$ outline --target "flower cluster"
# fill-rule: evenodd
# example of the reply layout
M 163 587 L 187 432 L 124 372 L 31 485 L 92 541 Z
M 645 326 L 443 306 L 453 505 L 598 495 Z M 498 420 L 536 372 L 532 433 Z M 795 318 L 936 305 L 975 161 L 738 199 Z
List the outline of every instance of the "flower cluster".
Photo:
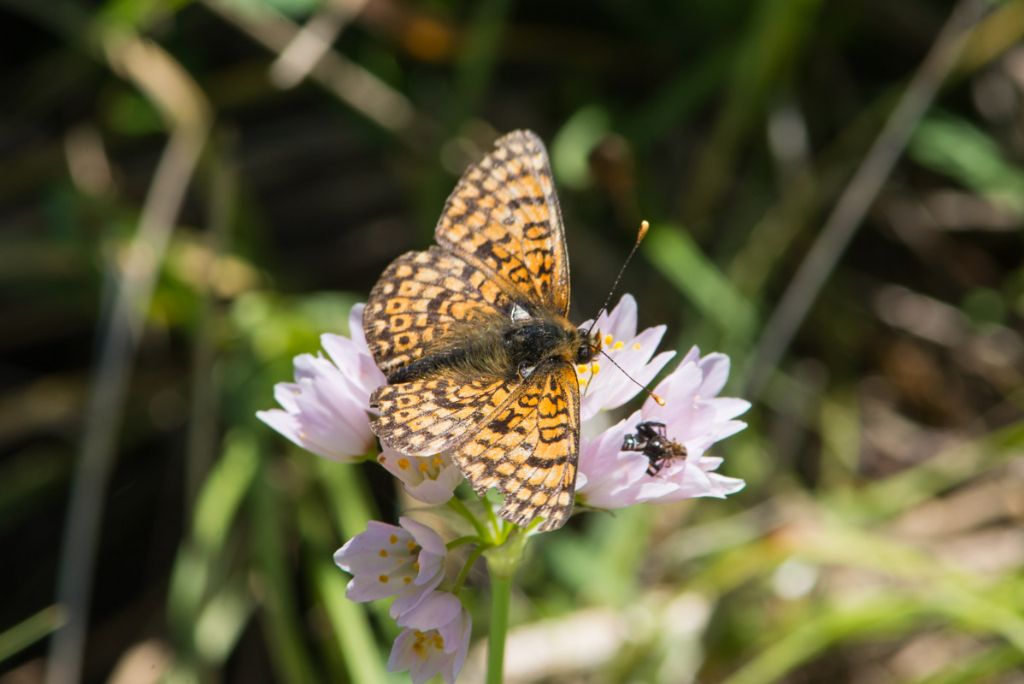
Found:
M 705 455 L 712 444 L 746 427 L 737 417 L 750 407 L 744 400 L 719 397 L 729 373 L 729 357 L 714 353 L 702 356 L 696 347 L 653 389 L 663 402 L 650 398 L 627 418 L 601 431 L 604 414 L 628 403 L 665 368 L 676 352 L 655 353 L 666 329 L 662 325 L 637 332 L 636 300 L 625 294 L 614 309 L 601 315 L 593 327 L 601 334 L 602 351 L 622 370 L 606 367 L 600 359 L 577 367 L 581 396 L 582 435 L 577 481 L 578 501 L 592 508 L 613 509 L 640 503 L 668 502 L 700 496 L 723 497 L 744 487 L 744 481 L 715 473 L 723 459 Z M 350 312 L 350 337 L 326 334 L 320 339 L 328 357 L 305 355 L 295 358 L 295 382 L 278 384 L 274 395 L 282 408 L 259 412 L 259 418 L 292 441 L 325 458 L 348 462 L 372 457 L 400 480 L 410 496 L 428 505 L 457 504 L 452 494 L 463 477 L 445 453 L 427 458 L 409 456 L 385 449 L 378 453 L 370 427 L 369 395 L 386 380 L 372 359 L 362 332 L 362 304 Z M 372 521 L 365 532 L 348 541 L 334 557 L 340 567 L 353 575 L 346 595 L 357 602 L 395 596 L 390 613 L 404 629 L 395 643 L 388 664 L 390 671 L 409 670 L 414 682 L 420 683 L 438 674 L 453 683 L 468 650 L 471 620 L 457 596 L 465 571 L 454 581 L 446 575 L 447 545 L 433 529 L 404 516 L 398 527 Z M 651 475 L 651 454 L 623 448 L 641 423 L 660 423 L 669 439 L 682 447 L 683 457 L 669 458 Z
M 352 600 L 362 602 L 395 596 L 389 613 L 404 629 L 396 640 L 389 661 L 389 670 L 396 671 L 409 669 L 414 682 L 424 682 L 440 672 L 447 682 L 452 682 L 461 668 L 469 645 L 471 621 L 468 613 L 453 593 L 437 590 L 445 575 L 446 545 L 431 528 L 402 516 L 399 527 L 375 521 L 370 522 L 366 531 L 349 540 L 335 555 L 335 563 L 354 576 L 347 587 L 347 596 Z

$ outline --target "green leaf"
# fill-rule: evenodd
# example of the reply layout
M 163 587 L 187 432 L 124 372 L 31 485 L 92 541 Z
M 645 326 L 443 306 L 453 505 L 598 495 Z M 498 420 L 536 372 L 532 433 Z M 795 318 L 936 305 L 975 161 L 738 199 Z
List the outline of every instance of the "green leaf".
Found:
M 748 340 L 752 337 L 756 320 L 754 308 L 726 278 L 723 274 L 703 253 L 697 245 L 681 227 L 673 224 L 662 224 L 652 227 L 644 245 L 644 254 L 682 294 L 688 298 L 703 315 L 732 337 L 741 340 Z
M 964 119 L 948 114 L 935 114 L 923 120 L 918 126 L 909 144 L 908 153 L 915 162 L 949 178 L 985 196 L 990 200 L 1018 216 L 1024 217 L 1024 170 L 1003 157 L 999 144 L 988 134 Z

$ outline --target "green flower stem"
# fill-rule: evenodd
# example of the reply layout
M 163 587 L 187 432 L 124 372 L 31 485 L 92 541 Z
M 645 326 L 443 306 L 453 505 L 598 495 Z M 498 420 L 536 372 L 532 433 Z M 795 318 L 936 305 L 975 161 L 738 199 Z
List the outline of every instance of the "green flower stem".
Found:
M 508 618 L 511 594 L 512 577 L 503 577 L 491 573 L 491 590 L 492 600 L 488 641 L 486 684 L 501 684 L 503 680 L 503 667 L 506 637 L 508 626 Z
M 446 547 L 447 550 L 451 550 L 460 546 L 470 543 L 476 543 L 481 541 L 477 535 L 465 535 L 447 542 Z
M 512 583 L 516 571 L 522 559 L 527 537 L 521 529 L 515 527 L 501 546 L 493 547 L 484 551 L 488 566 L 491 590 L 491 609 L 489 630 L 486 684 L 501 684 L 503 680 L 503 664 L 507 632 Z
M 491 503 L 485 495 L 482 499 L 482 503 L 483 503 L 496 538 L 500 533 L 501 527 L 504 521 L 503 520 L 499 520 L 495 513 Z M 496 542 L 499 544 L 502 542 Z
M 448 506 L 471 524 L 474 528 L 480 538 L 486 540 L 491 539 L 491 536 L 480 521 L 472 513 L 467 507 L 463 501 L 457 497 L 453 496 L 448 502 Z
M 484 544 L 478 544 L 470 553 L 454 584 L 452 591 L 454 594 L 458 595 L 470 572 L 473 566 L 482 553 L 489 547 Z

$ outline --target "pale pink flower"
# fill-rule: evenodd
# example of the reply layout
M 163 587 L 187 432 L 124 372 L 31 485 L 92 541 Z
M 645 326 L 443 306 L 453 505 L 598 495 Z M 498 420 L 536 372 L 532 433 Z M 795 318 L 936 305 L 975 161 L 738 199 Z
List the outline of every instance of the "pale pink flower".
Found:
M 698 349 L 694 346 L 675 370 L 660 382 L 654 391 L 665 401 L 665 407 L 648 398 L 641 409 L 594 438 L 583 440 L 579 464 L 580 476 L 577 486 L 581 502 L 596 508 L 617 508 L 644 502 L 664 502 L 703 496 L 722 498 L 741 489 L 745 482 L 715 473 L 723 459 L 703 455 L 712 444 L 743 429 L 746 423 L 732 419 L 749 409 L 749 403 L 740 399 L 717 397 L 728 377 L 729 359 L 726 355 L 714 353 L 701 358 Z M 642 452 L 622 451 L 623 440 L 642 421 L 657 421 L 665 424 L 667 436 L 686 447 L 687 457 L 668 460 L 656 475 L 648 475 L 647 470 L 650 461 Z
M 396 639 L 388 661 L 387 669 L 392 672 L 408 670 L 414 684 L 422 684 L 440 673 L 446 684 L 453 684 L 462 668 L 469 646 L 472 625 L 470 616 L 457 597 L 450 593 L 434 591 L 423 599 L 417 606 L 400 617 L 397 622 L 405 628 Z
M 369 425 L 369 396 L 376 388 L 385 383 L 385 377 L 377 367 L 368 349 L 362 329 L 362 313 L 364 305 L 360 304 L 353 307 L 349 317 L 350 337 L 328 334 L 321 335 L 321 343 L 329 358 L 304 354 L 294 358 L 295 383 L 278 383 L 275 387 L 275 398 L 282 408 L 256 412 L 260 419 L 296 444 L 322 457 L 345 462 L 356 460 L 374 450 L 375 440 Z
M 611 311 L 602 313 L 593 329 L 599 332 L 603 352 L 612 358 L 622 369 L 615 368 L 601 353 L 589 364 L 576 366 L 581 392 L 581 421 L 586 421 L 602 410 L 610 410 L 624 405 L 641 391 L 640 385 L 647 385 L 675 355 L 675 351 L 666 351 L 653 356 L 666 330 L 664 325 L 648 328 L 637 335 L 637 303 L 631 295 L 625 294 Z M 589 320 L 579 327 L 589 329 Z
M 353 601 L 364 602 L 391 596 L 398 596 L 390 608 L 391 617 L 398 618 L 415 607 L 439 585 L 444 576 L 444 562 L 447 551 L 443 540 L 430 528 L 407 517 L 401 517 L 400 527 L 370 520 L 366 531 L 351 539 L 335 553 L 334 560 L 339 567 L 353 575 L 345 594 Z
M 462 473 L 447 454 L 436 455 L 432 457 L 423 457 L 407 456 L 385 447 L 377 457 L 378 462 L 402 482 L 405 489 L 414 499 L 430 505 L 439 505 L 448 501 L 453 495 L 454 490 L 463 479 Z

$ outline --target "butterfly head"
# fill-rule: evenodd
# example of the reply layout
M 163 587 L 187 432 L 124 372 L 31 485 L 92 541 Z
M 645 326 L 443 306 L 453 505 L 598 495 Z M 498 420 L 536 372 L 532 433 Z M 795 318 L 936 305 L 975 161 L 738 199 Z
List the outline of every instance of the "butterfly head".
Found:
M 578 339 L 575 363 L 580 365 L 589 363 L 601 352 L 601 340 L 598 333 L 580 328 L 578 331 Z

